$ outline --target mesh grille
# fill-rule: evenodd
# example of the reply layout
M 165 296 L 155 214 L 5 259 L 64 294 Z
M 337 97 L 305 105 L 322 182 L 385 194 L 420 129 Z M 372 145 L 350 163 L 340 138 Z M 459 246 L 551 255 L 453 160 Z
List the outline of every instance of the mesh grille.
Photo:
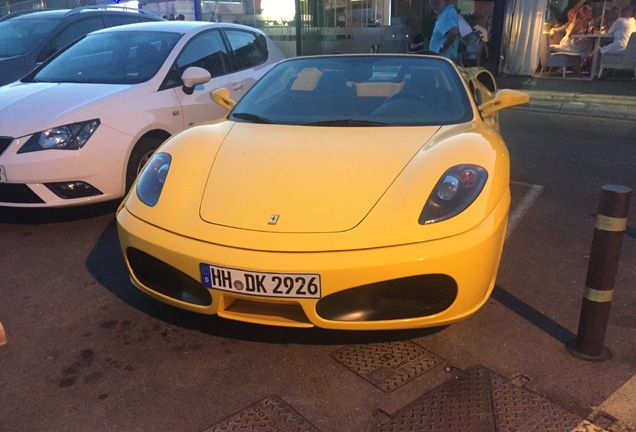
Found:
M 0 202 L 11 203 L 19 203 L 30 204 L 43 203 L 45 202 L 25 184 L 20 184 L 0 183 Z
M 383 281 L 349 289 L 324 297 L 317 302 L 316 311 L 321 317 L 329 320 L 344 321 L 374 321 L 413 318 L 429 316 L 447 309 L 457 297 L 457 284 L 450 276 L 441 274 L 428 274 Z

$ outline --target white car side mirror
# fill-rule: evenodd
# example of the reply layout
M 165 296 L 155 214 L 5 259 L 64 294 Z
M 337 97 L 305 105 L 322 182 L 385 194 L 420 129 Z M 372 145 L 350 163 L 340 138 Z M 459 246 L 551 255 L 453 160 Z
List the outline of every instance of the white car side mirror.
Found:
M 206 83 L 211 80 L 211 74 L 205 69 L 196 66 L 192 66 L 187 68 L 183 73 L 181 77 L 183 84 L 183 92 L 189 95 L 193 93 L 194 89 L 197 85 Z

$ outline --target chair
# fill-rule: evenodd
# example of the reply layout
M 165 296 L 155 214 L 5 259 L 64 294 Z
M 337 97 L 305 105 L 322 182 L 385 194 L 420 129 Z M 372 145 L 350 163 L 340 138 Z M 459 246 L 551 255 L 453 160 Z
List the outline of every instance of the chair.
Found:
M 605 69 L 633 70 L 636 78 L 636 32 L 630 36 L 626 49 L 616 52 L 611 52 L 601 55 L 601 61 L 600 65 L 599 78 L 602 77 L 603 71 Z
M 475 66 L 481 66 L 482 53 L 484 49 L 484 43 L 481 38 L 476 32 L 472 32 L 464 37 L 462 40 L 465 44 L 466 50 L 459 53 L 459 59 L 461 64 L 466 67 Z
M 582 62 L 582 58 L 579 54 L 562 52 L 554 53 L 550 52 L 550 42 L 548 33 L 543 33 L 540 43 L 540 56 L 541 74 L 547 69 L 549 70 L 552 68 L 562 68 L 562 77 L 565 79 L 567 68 L 571 68 L 575 69 L 580 67 Z

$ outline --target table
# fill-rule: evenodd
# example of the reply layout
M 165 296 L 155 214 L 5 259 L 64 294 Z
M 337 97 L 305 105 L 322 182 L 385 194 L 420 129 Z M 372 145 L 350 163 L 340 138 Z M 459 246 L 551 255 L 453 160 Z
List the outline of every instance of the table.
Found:
M 584 38 L 593 40 L 592 57 L 592 63 L 588 79 L 592 80 L 597 76 L 599 63 L 599 57 L 600 53 L 599 49 L 601 40 L 604 39 L 606 40 L 613 39 L 613 35 L 604 33 L 602 34 L 595 33 L 593 34 L 579 34 L 570 36 L 573 38 Z

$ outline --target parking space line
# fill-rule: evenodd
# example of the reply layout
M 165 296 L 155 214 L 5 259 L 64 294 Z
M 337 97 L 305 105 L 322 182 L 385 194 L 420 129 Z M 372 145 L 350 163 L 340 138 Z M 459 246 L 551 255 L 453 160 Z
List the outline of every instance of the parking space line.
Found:
M 511 182 L 511 184 L 521 185 L 530 189 L 524 196 L 519 203 L 511 212 L 509 216 L 507 232 L 506 233 L 506 239 L 512 233 L 520 221 L 533 205 L 543 190 L 543 186 L 518 182 Z

